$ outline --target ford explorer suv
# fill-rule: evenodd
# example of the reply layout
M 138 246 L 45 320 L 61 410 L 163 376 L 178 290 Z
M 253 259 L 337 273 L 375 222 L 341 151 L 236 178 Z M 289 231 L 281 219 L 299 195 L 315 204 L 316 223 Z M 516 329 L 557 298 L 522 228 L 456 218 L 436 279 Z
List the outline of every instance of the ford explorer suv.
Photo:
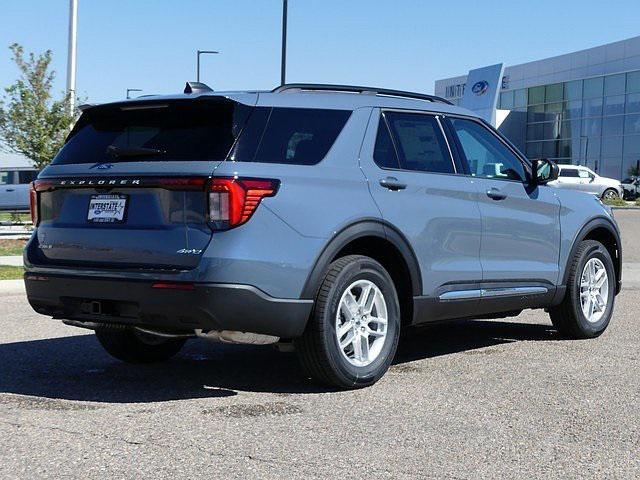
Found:
M 189 83 L 183 95 L 150 97 L 86 107 L 62 149 L 33 184 L 32 207 L 35 229 L 24 253 L 26 292 L 34 311 L 95 332 L 104 349 L 119 360 L 134 363 L 162 361 L 176 355 L 188 338 L 206 338 L 222 342 L 293 346 L 310 378 L 335 388 L 355 388 L 374 384 L 392 363 L 401 331 L 418 324 L 464 318 L 499 318 L 518 315 L 523 309 L 546 309 L 559 333 L 570 338 L 595 338 L 607 328 L 621 284 L 621 241 L 611 210 L 590 194 L 546 186 L 558 176 L 558 166 L 545 159 L 530 161 L 476 114 L 434 96 L 365 87 L 302 84 L 284 85 L 272 91 L 214 92 L 203 84 Z

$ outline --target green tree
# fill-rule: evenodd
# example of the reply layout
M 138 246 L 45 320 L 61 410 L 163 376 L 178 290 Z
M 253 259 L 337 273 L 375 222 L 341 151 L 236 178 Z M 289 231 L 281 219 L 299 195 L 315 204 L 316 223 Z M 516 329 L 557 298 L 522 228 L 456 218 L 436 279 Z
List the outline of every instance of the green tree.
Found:
M 637 177 L 640 176 L 640 169 L 638 165 L 637 164 L 632 166 L 628 169 L 628 172 L 629 176 L 633 176 Z
M 20 72 L 20 78 L 12 85 L 5 89 L 6 94 L 0 102 L 0 136 L 7 148 L 24 155 L 31 160 L 34 166 L 39 169 L 45 167 L 53 158 L 62 145 L 75 119 L 75 112 L 70 114 L 68 94 L 57 100 L 53 99 L 51 93 L 55 72 L 50 67 L 52 52 L 48 50 L 38 56 L 31 52 L 26 58 L 22 46 L 15 43 L 9 47 L 13 55 L 13 59 Z

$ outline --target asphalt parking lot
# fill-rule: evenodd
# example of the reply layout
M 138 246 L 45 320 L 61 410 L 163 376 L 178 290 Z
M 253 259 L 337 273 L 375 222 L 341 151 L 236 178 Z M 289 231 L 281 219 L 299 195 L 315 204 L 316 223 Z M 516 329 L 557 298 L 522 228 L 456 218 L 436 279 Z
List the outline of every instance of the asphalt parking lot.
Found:
M 193 340 L 173 362 L 153 366 L 127 366 L 109 358 L 92 335 L 33 313 L 21 293 L 0 297 L 0 478 L 486 478 L 640 478 L 640 210 L 615 212 L 623 231 L 625 282 L 610 328 L 599 340 L 565 341 L 552 329 L 546 313 L 528 311 L 513 319 L 437 325 L 415 331 L 403 342 L 397 360 L 383 380 L 369 389 L 346 392 L 325 392 L 304 379 L 293 354 L 278 353 L 269 347 L 224 346 Z

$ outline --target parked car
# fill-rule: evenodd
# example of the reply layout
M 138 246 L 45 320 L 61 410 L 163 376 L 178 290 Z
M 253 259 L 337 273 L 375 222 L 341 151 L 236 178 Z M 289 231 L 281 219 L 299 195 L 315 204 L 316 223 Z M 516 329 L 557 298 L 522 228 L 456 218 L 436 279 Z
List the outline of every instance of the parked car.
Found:
M 620 181 L 610 178 L 600 176 L 587 167 L 583 166 L 569 165 L 559 165 L 559 175 L 557 180 L 548 183 L 551 186 L 561 188 L 575 189 L 593 194 L 603 199 L 611 200 L 623 197 L 623 188 Z
M 635 200 L 640 197 L 640 177 L 635 176 L 631 176 L 631 177 L 624 179 L 621 183 L 623 190 L 623 198 L 626 200 Z
M 592 196 L 547 186 L 557 178 L 558 167 L 549 160 L 530 161 L 477 115 L 434 96 L 362 87 L 288 84 L 269 92 L 221 93 L 200 84 L 188 84 L 183 95 L 150 97 L 95 106 L 85 109 L 62 149 L 34 184 L 34 232 L 24 253 L 26 294 L 35 311 L 93 331 L 104 348 L 117 359 L 134 363 L 163 361 L 178 353 L 187 338 L 202 337 L 224 342 L 292 345 L 311 378 L 340 389 L 371 385 L 385 373 L 394 358 L 401 331 L 418 324 L 459 318 L 500 318 L 519 314 L 524 309 L 548 309 L 554 326 L 570 339 L 600 336 L 611 320 L 615 297 L 621 289 L 621 242 L 611 210 Z
M 38 171 L 32 168 L 0 168 L 0 210 L 9 211 L 29 211 L 30 205 L 29 195 L 31 182 L 37 177 Z

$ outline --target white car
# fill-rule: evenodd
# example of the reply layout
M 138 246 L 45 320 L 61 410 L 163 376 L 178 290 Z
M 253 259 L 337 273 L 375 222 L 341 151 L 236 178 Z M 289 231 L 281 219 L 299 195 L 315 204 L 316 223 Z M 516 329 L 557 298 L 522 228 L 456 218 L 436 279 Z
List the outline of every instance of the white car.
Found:
M 610 200 L 623 197 L 623 188 L 620 181 L 610 178 L 600 176 L 587 167 L 583 166 L 569 165 L 559 165 L 559 174 L 558 179 L 547 184 L 552 187 L 573 189 L 591 193 L 603 199 Z
M 22 167 L 15 167 L 13 168 L 0 168 L 0 211 L 29 211 L 30 198 L 29 193 L 31 182 L 37 178 L 38 171 L 32 168 Z

